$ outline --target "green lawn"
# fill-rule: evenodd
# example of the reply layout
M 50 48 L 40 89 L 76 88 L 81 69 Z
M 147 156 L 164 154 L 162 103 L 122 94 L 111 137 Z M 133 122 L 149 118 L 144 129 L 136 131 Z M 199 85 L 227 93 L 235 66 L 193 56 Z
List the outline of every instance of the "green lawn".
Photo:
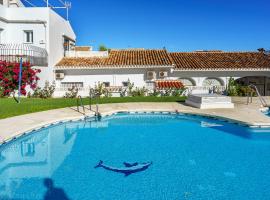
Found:
M 19 115 L 53 109 L 68 107 L 72 106 L 76 106 L 76 99 L 66 99 L 62 98 L 48 99 L 23 98 L 20 104 L 16 103 L 13 98 L 0 98 L 0 119 L 6 118 Z M 183 102 L 185 99 L 185 97 L 122 97 L 116 98 L 102 98 L 99 100 L 99 104 L 111 103 L 132 102 Z M 87 99 L 83 99 L 85 105 L 89 105 L 89 100 Z M 95 101 L 92 102 L 95 103 Z

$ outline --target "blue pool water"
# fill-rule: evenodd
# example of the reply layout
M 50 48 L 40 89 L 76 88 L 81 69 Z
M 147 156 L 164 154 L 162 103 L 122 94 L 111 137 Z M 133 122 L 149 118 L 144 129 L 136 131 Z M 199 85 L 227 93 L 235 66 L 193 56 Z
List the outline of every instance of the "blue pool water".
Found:
M 270 129 L 254 129 L 213 119 L 177 114 L 126 114 L 122 113 L 103 118 L 98 123 L 92 120 L 64 123 L 45 128 L 34 133 L 16 140 L 5 145 L 0 148 L 0 199 L 16 199 L 25 200 L 46 199 L 49 195 L 58 199 L 65 199 L 82 200 L 86 199 L 103 200 L 143 200 L 214 199 L 236 199 L 253 200 L 270 199 Z M 106 170 L 102 168 L 94 168 L 101 159 L 105 164 L 114 167 L 123 168 L 123 162 L 154 162 L 146 170 L 126 176 L 122 174 Z M 47 187 L 43 184 L 45 180 Z

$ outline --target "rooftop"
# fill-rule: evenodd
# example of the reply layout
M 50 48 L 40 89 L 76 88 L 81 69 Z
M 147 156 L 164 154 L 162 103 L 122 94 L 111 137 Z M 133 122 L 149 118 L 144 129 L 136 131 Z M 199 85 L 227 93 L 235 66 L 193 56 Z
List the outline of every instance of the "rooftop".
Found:
M 105 68 L 109 67 L 116 68 L 135 68 L 141 66 L 149 67 L 160 66 L 166 66 L 173 67 L 177 70 L 225 70 L 229 69 L 238 70 L 248 70 L 250 69 L 255 70 L 270 69 L 270 55 L 260 52 L 237 52 L 209 51 L 181 52 L 168 53 L 166 50 L 145 50 L 141 49 L 133 50 L 135 49 L 130 50 L 114 50 L 110 51 L 109 56 L 100 58 L 96 57 L 84 58 L 66 57 L 61 60 L 56 66 L 57 69 L 70 68 Z
M 259 52 L 225 52 L 213 51 L 207 52 L 201 51 L 203 52 L 182 52 L 170 53 L 170 55 L 174 61 L 176 70 L 206 70 L 221 69 L 219 70 L 226 69 L 236 69 L 234 70 L 241 69 L 270 69 L 270 56 L 266 54 Z
M 170 56 L 166 50 L 111 50 L 108 57 L 104 57 L 100 58 L 98 57 L 82 58 L 66 57 L 61 60 L 56 66 L 56 68 L 74 67 L 75 68 L 79 67 L 80 68 L 91 68 L 112 67 L 121 68 L 130 67 L 151 66 L 172 66 L 173 62 Z

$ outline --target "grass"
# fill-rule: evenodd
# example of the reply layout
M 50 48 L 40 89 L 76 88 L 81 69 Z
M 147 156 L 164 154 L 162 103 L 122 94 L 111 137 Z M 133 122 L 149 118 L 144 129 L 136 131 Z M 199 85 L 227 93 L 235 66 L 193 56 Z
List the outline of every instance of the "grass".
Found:
M 67 107 L 76 106 L 77 99 L 71 99 L 57 98 L 47 99 L 25 98 L 21 99 L 21 103 L 19 104 L 15 102 L 13 98 L 0 98 L 0 119 L 31 113 L 42 111 Z M 185 99 L 185 97 L 152 97 L 124 97 L 106 98 L 102 98 L 99 100 L 99 104 L 115 103 L 136 102 L 183 102 Z M 87 105 L 89 104 L 89 99 L 83 99 L 84 104 Z M 94 104 L 96 101 L 91 102 Z

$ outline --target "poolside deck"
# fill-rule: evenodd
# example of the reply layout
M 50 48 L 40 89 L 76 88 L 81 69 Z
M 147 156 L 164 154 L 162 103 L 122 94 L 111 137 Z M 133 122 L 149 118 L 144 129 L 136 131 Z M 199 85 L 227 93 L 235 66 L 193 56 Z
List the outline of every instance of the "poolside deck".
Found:
M 254 98 L 252 104 L 246 105 L 246 98 L 237 97 L 232 99 L 235 104 L 235 108 L 231 109 L 216 109 L 202 110 L 188 106 L 184 104 L 180 103 L 139 103 L 103 104 L 99 106 L 99 110 L 102 115 L 110 114 L 119 111 L 176 111 L 184 113 L 199 114 L 209 116 L 220 117 L 225 119 L 229 119 L 233 121 L 246 124 L 250 126 L 270 127 L 270 117 L 265 116 L 260 110 L 260 103 L 258 98 Z M 11 139 L 18 136 L 27 131 L 44 126 L 49 124 L 54 123 L 65 120 L 72 120 L 79 119 L 84 117 L 82 114 L 77 112 L 75 108 L 62 108 L 64 109 L 59 109 L 35 113 L 18 116 L 1 120 L 0 121 L 0 143 Z M 93 115 L 94 113 L 86 109 L 88 115 Z M 270 96 L 266 99 L 270 102 Z

